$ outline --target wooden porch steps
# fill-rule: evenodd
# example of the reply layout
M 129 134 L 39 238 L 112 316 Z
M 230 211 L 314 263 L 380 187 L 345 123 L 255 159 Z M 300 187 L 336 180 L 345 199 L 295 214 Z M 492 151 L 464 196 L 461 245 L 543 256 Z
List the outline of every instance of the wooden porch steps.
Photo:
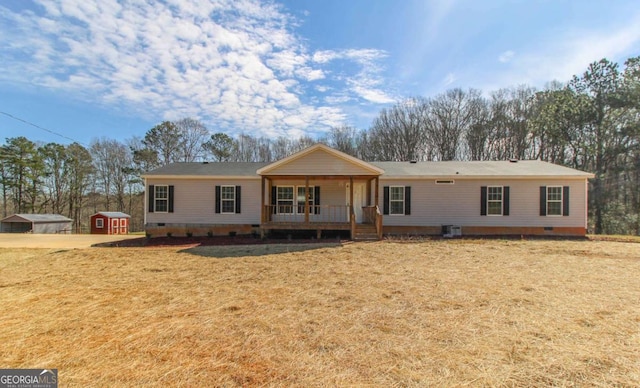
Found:
M 352 240 L 357 241 L 377 241 L 379 240 L 376 229 L 375 225 L 371 224 L 357 224 L 354 232 L 354 236 L 352 236 Z

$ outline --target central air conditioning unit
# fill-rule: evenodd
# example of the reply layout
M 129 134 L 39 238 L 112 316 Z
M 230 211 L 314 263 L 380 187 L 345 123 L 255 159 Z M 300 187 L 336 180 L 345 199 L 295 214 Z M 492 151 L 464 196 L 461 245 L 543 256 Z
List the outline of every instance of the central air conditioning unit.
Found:
M 462 235 L 462 231 L 461 226 L 455 225 L 442 225 L 442 235 L 444 238 L 448 238 L 461 237 Z

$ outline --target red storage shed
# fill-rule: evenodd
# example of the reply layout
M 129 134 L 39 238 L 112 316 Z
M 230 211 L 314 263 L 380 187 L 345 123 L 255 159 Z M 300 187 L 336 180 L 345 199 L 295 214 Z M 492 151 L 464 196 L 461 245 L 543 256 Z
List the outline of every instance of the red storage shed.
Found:
M 91 234 L 108 234 L 112 235 L 117 234 L 128 234 L 129 228 L 130 215 L 120 212 L 99 212 L 91 216 Z

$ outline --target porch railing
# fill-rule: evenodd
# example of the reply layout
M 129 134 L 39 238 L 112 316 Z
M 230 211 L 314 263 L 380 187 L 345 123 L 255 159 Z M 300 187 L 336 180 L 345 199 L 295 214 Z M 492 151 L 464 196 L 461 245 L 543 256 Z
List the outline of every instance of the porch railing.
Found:
M 348 224 L 350 221 L 350 207 L 346 205 L 309 205 L 308 218 L 308 223 L 343 223 Z M 303 223 L 307 222 L 306 218 L 304 205 L 286 205 L 280 204 L 278 205 L 265 205 L 263 214 L 265 219 L 262 222 L 275 223 Z
M 383 216 L 378 206 L 376 204 L 375 209 L 375 222 L 377 235 L 379 240 L 381 240 L 383 236 Z
M 373 206 L 366 206 L 362 208 L 363 212 L 363 224 L 372 224 L 375 226 L 377 235 L 379 239 L 382 239 L 382 219 L 383 217 L 378 206 L 377 205 Z
M 377 206 L 364 206 L 366 207 L 362 207 L 363 217 L 362 222 L 365 224 L 374 224 L 376 219 L 376 210 Z

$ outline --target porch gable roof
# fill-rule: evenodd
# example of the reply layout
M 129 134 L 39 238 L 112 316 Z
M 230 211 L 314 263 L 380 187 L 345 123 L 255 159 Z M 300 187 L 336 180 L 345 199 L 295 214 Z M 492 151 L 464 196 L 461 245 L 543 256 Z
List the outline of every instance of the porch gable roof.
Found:
M 338 176 L 363 175 L 376 176 L 383 174 L 384 170 L 376 166 L 344 153 L 331 148 L 323 144 L 316 144 L 278 161 L 265 166 L 257 170 L 257 174 L 262 175 L 296 175 L 303 176 L 310 175 L 321 176 L 325 175 Z

